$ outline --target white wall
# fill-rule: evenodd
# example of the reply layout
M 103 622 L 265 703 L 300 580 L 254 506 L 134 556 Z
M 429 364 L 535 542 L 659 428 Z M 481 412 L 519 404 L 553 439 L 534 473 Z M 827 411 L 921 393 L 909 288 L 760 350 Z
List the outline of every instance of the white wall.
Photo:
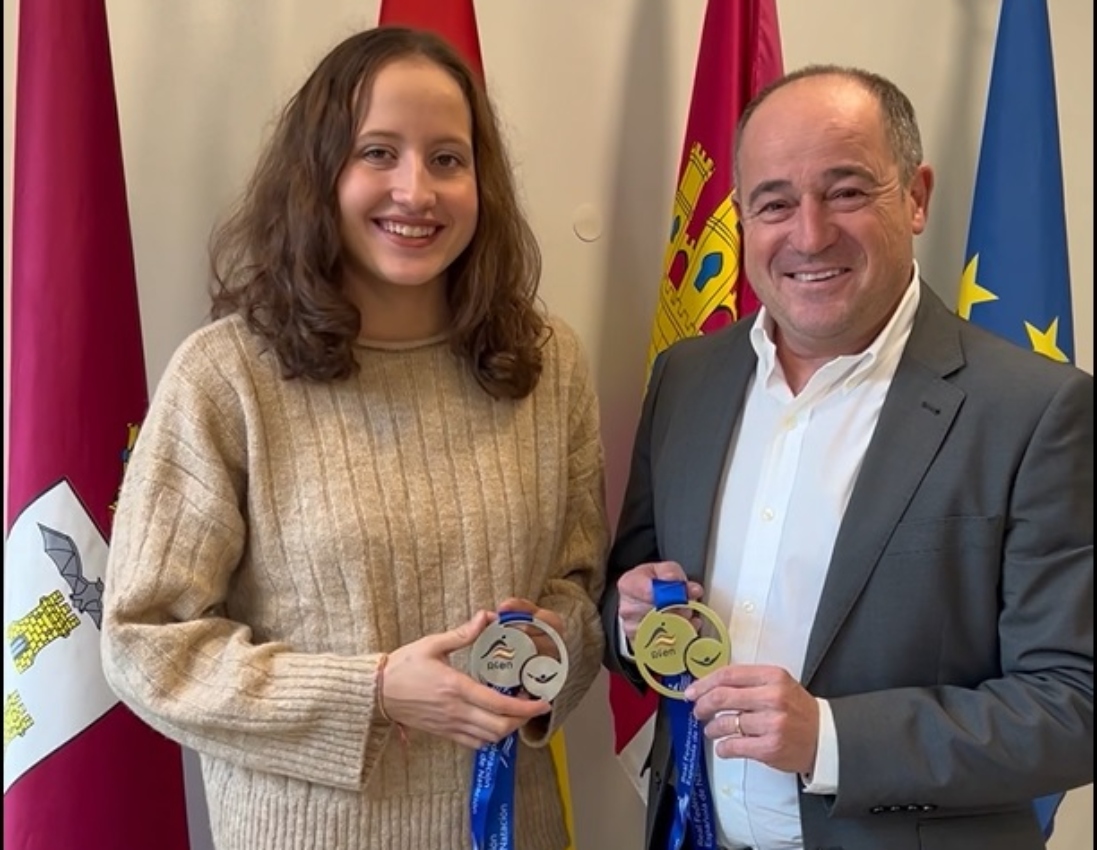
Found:
M 582 334 L 597 371 L 604 412 L 612 511 L 616 514 L 639 400 L 643 366 L 705 0 L 477 0 L 477 12 L 488 80 L 506 123 L 531 218 L 545 251 L 544 298 Z M 150 383 L 154 386 L 176 344 L 205 316 L 206 240 L 212 221 L 240 188 L 274 113 L 324 51 L 337 40 L 376 21 L 376 3 L 369 0 L 176 0 L 108 0 Z M 820 60 L 861 65 L 889 76 L 909 93 L 920 115 L 928 159 L 937 166 L 939 180 L 928 232 L 918 246 L 924 274 L 946 298 L 953 298 L 960 271 L 999 0 L 779 0 L 786 68 Z M 1093 8 L 1089 0 L 1050 0 L 1058 84 L 1079 365 L 1092 372 L 1093 92 Z M 640 804 L 613 761 L 603 682 L 599 682 L 568 729 L 579 850 L 640 846 Z M 1093 848 L 1092 787 L 1070 795 L 1052 846 L 1057 850 Z M 16 1 L 4 0 L 4 176 L 10 178 Z M 601 236 L 591 243 L 576 238 L 572 220 L 587 204 L 602 220 Z M 8 242 L 5 238 L 5 305 L 8 297 Z M 6 233 L 11 194 L 4 192 Z

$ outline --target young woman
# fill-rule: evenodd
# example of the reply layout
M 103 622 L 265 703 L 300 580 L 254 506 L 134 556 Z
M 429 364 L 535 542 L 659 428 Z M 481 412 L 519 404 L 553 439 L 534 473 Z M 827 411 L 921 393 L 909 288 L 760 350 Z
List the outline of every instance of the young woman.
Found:
M 547 739 L 584 694 L 598 670 L 603 644 L 595 603 L 601 593 L 607 533 L 596 399 L 584 355 L 573 331 L 537 308 L 540 254 L 519 205 L 496 119 L 483 89 L 452 50 L 430 34 L 383 27 L 353 36 L 333 49 L 289 102 L 240 204 L 214 239 L 214 321 L 183 342 L 161 381 L 128 468 L 113 531 L 105 605 L 103 652 L 107 678 L 125 702 L 152 726 L 200 753 L 215 841 L 219 850 L 415 850 L 470 847 L 469 799 L 474 749 L 520 731 L 513 831 L 522 850 L 559 850 L 568 843 Z M 567 684 L 553 703 L 501 694 L 467 675 L 467 649 L 499 609 L 532 613 L 562 635 L 571 661 Z

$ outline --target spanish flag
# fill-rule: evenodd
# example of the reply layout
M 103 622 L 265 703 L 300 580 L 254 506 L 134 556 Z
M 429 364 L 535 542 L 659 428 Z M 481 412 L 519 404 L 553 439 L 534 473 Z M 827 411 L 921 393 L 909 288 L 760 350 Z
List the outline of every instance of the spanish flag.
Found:
M 473 0 L 381 0 L 378 25 L 396 25 L 429 30 L 438 34 L 452 45 L 463 57 L 472 70 L 483 80 L 484 73 Z M 560 730 L 550 740 L 567 828 L 572 843 L 566 850 L 573 850 L 575 833 L 564 733 Z
M 447 40 L 462 56 L 471 69 L 483 80 L 484 74 L 473 0 L 382 0 L 378 20 L 380 26 L 391 25 L 430 30 Z

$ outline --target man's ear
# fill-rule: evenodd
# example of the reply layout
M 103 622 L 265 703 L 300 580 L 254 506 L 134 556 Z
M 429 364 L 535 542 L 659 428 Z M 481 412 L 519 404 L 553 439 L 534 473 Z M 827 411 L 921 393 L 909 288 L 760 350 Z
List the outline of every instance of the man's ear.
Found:
M 929 205 L 935 181 L 935 176 L 931 167 L 923 163 L 917 169 L 909 184 L 908 190 L 911 206 L 911 220 L 912 230 L 915 235 L 921 234 L 925 229 L 928 223 Z

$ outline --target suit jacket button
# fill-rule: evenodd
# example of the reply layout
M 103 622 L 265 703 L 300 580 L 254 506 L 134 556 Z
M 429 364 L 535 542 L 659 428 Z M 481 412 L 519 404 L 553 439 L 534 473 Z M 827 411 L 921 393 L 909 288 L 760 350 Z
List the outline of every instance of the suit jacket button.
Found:
M 871 814 L 879 814 L 885 811 L 884 807 L 880 806 L 874 806 L 869 810 Z

